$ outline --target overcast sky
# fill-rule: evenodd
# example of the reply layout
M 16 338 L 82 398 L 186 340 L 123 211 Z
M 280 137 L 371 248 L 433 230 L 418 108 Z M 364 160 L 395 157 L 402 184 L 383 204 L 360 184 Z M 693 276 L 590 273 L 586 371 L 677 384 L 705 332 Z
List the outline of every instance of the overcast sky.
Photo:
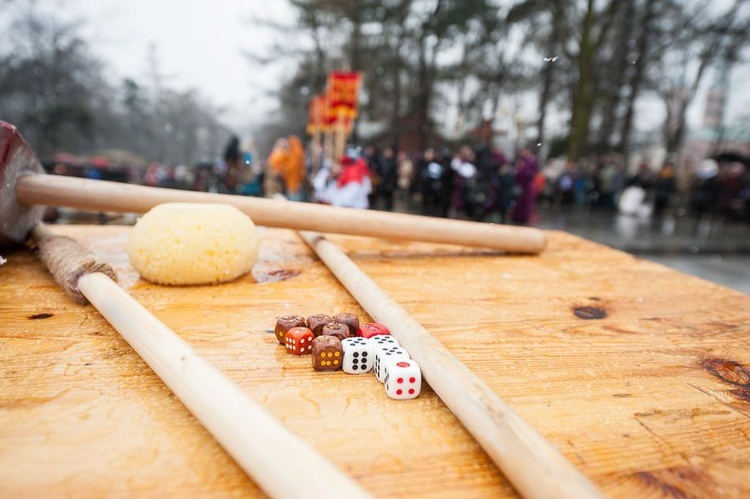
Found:
M 66 16 L 84 20 L 84 35 L 91 44 L 93 51 L 105 61 L 107 69 L 113 72 L 108 79 L 115 82 L 127 76 L 142 82 L 147 82 L 149 45 L 154 45 L 167 86 L 181 90 L 195 88 L 217 105 L 229 107 L 223 117 L 232 127 L 241 128 L 247 123 L 258 122 L 254 117 L 271 109 L 265 92 L 278 86 L 278 80 L 284 69 L 284 65 L 262 66 L 254 65 L 243 56 L 243 51 L 262 49 L 280 36 L 271 30 L 254 25 L 253 19 L 271 19 L 292 24 L 293 12 L 287 1 L 281 0 L 61 0 Z

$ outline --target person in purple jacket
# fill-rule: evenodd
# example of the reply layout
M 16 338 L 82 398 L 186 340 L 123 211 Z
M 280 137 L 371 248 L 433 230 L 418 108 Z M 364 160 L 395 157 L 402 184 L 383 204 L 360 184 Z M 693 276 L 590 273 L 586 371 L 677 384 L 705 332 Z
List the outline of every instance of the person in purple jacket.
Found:
M 538 170 L 538 163 L 537 159 L 534 155 L 527 147 L 519 151 L 515 176 L 516 186 L 520 193 L 517 198 L 511 214 L 511 221 L 517 224 L 528 225 L 532 219 L 535 209 L 536 196 L 533 183 Z

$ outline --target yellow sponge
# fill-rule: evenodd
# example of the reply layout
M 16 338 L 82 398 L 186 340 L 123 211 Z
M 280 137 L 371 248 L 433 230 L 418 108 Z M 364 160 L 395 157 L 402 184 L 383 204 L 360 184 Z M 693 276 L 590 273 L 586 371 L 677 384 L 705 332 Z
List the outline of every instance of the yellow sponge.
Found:
M 130 262 L 142 278 L 159 284 L 182 285 L 206 284 L 230 281 L 250 271 L 258 254 L 258 235 L 254 224 L 249 217 L 230 205 L 191 203 L 166 203 L 154 207 L 139 220 L 132 231 L 128 249 Z

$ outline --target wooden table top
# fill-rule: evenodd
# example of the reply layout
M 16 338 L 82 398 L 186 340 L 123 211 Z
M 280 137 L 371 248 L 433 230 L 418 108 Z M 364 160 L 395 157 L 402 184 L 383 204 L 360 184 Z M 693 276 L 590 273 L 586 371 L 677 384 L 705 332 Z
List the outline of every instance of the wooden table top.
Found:
M 605 494 L 612 497 L 750 496 L 750 297 L 562 232 L 548 232 L 549 247 L 539 256 L 512 256 L 460 247 L 330 235 L 362 269 L 556 447 Z M 52 229 L 78 239 L 114 267 L 124 288 L 290 429 L 378 497 L 501 497 L 515 494 L 505 478 L 427 384 L 416 401 L 391 401 L 375 377 L 313 372 L 309 358 L 288 355 L 270 332 L 278 315 L 356 312 L 364 322 L 370 318 L 291 230 L 261 229 L 261 252 L 252 273 L 226 285 L 166 288 L 142 281 L 128 263 L 125 249 L 130 231 L 128 227 L 60 226 Z M 92 306 L 77 306 L 58 289 L 31 251 L 0 251 L 9 261 L 0 267 L 0 497 L 133 495 L 166 496 L 263 496 L 261 492 Z

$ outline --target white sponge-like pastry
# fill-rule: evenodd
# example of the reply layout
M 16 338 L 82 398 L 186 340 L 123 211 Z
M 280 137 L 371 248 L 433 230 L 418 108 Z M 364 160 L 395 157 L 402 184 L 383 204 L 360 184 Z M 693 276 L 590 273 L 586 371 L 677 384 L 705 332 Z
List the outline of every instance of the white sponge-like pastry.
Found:
M 249 217 L 230 205 L 193 203 L 165 203 L 155 207 L 139 219 L 131 233 L 128 250 L 130 262 L 142 278 L 155 283 L 174 285 L 191 285 L 216 283 L 230 281 L 250 271 L 256 259 L 258 251 L 258 235 L 254 224 Z

